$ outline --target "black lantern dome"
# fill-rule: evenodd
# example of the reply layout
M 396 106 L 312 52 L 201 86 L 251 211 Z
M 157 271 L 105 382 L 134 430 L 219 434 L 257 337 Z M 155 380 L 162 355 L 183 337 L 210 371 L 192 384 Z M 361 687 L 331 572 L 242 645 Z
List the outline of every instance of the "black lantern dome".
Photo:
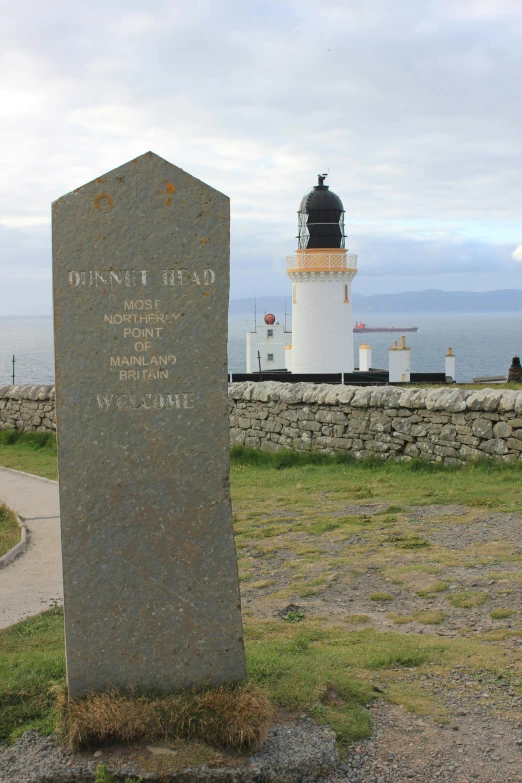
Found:
M 344 209 L 341 199 L 324 184 L 327 174 L 318 175 L 318 185 L 314 186 L 302 199 L 298 213 L 299 223 L 298 248 L 301 250 L 319 248 L 344 248 Z

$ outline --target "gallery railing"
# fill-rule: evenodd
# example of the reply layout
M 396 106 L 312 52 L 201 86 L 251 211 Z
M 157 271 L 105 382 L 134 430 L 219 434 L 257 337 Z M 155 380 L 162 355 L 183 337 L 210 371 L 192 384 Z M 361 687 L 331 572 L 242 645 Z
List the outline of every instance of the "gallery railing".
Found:
M 286 262 L 287 270 L 331 271 L 357 270 L 357 255 L 342 252 L 332 253 L 321 252 L 317 253 L 303 252 L 286 257 Z

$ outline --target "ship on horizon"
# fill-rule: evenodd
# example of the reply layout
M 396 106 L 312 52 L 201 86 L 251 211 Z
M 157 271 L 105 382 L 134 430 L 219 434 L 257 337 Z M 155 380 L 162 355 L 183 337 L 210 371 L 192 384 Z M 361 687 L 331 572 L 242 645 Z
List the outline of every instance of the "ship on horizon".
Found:
M 365 323 L 361 322 L 357 322 L 353 328 L 353 333 L 386 332 L 417 332 L 419 328 L 415 326 L 413 327 L 368 327 Z

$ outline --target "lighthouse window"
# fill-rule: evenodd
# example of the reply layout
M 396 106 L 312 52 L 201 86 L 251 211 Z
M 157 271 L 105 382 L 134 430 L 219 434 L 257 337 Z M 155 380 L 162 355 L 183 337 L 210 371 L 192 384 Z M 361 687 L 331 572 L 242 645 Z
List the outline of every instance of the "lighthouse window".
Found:
M 274 354 L 272 353 L 268 353 L 267 356 L 267 361 L 269 362 L 273 362 L 274 360 Z
M 273 329 L 268 329 L 267 332 L 267 337 L 273 337 Z
M 344 286 L 344 302 L 347 303 L 349 302 L 348 291 L 348 286 L 346 283 Z
M 296 303 L 296 286 L 294 283 L 293 288 L 293 303 Z

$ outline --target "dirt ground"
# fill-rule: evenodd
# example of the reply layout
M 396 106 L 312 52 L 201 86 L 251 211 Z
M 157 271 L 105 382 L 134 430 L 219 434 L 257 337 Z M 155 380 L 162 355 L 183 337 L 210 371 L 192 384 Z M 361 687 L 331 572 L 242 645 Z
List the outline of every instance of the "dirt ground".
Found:
M 264 620 L 281 614 L 289 604 L 306 618 L 316 618 L 327 624 L 346 623 L 348 627 L 469 640 L 470 657 L 476 642 L 497 647 L 508 662 L 508 677 L 492 669 L 472 670 L 465 661 L 451 669 L 398 667 L 375 687 L 384 695 L 367 707 L 375 725 L 372 737 L 352 747 L 331 782 L 378 783 L 451 781 L 455 783 L 503 783 L 522 780 L 522 692 L 519 678 L 522 647 L 521 597 L 522 587 L 522 515 L 460 505 L 391 508 L 382 503 L 337 505 L 325 497 L 320 512 L 303 509 L 288 512 L 283 506 L 254 520 L 246 510 L 238 515 L 250 527 L 238 541 L 245 618 Z M 431 705 L 420 715 L 386 699 L 386 691 L 393 683 L 423 691 Z

